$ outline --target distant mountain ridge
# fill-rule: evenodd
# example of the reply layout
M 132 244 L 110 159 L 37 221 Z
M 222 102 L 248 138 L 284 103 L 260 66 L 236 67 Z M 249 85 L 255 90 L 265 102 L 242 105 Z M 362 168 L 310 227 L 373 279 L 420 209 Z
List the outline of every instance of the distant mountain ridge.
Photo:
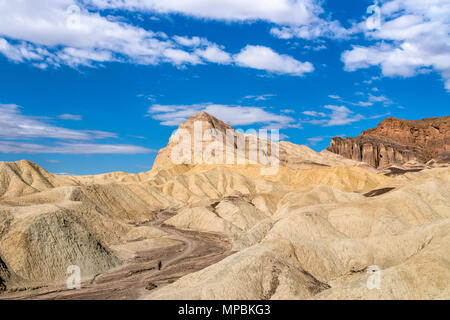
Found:
M 364 131 L 357 137 L 349 137 L 344 139 L 337 137 L 333 138 L 327 150 L 352 160 L 365 162 L 377 168 L 384 168 L 393 165 L 400 165 L 412 161 L 424 164 L 430 161 L 448 163 L 450 159 L 449 155 L 450 149 L 450 116 L 444 117 L 436 117 L 419 120 L 407 120 L 389 117 L 382 121 L 377 127 Z

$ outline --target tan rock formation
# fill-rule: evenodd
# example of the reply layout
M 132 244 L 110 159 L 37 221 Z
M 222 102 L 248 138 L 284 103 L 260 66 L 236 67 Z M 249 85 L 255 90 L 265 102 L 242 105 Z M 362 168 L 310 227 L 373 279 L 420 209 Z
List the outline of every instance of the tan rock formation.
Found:
M 408 182 L 390 192 L 371 198 L 356 193 L 339 191 L 329 187 L 317 186 L 289 192 L 279 200 L 276 211 L 272 217 L 261 221 L 265 227 L 260 229 L 256 237 L 253 229 L 249 229 L 248 246 L 242 245 L 243 235 L 238 240 L 240 251 L 216 264 L 180 279 L 174 283 L 147 295 L 145 299 L 390 299 L 447 299 L 450 295 L 449 251 L 448 232 L 450 225 L 450 169 L 442 168 L 407 175 Z M 381 280 L 379 289 L 367 286 L 372 268 L 379 269 Z
M 328 166 L 343 165 L 368 167 L 364 163 L 347 159 L 343 157 L 327 151 L 318 153 L 305 146 L 298 145 L 288 142 L 282 141 L 278 143 L 265 140 L 252 135 L 246 135 L 234 130 L 231 126 L 205 112 L 201 112 L 192 116 L 184 123 L 180 125 L 177 131 L 170 139 L 168 146 L 159 151 L 154 163 L 153 169 L 168 169 L 181 162 L 182 158 L 187 165 L 210 164 L 252 164 L 251 159 L 255 159 L 259 165 L 269 165 L 271 155 L 277 158 L 277 165 L 294 169 L 302 169 L 320 166 Z M 214 149 L 222 153 L 221 161 L 214 161 L 215 153 Z M 181 149 L 191 151 L 186 158 L 179 157 Z M 267 157 L 262 157 L 260 152 L 267 151 Z M 240 148 L 239 140 L 244 148 Z M 188 139 L 182 139 L 187 135 Z M 174 162 L 174 158 L 179 159 Z

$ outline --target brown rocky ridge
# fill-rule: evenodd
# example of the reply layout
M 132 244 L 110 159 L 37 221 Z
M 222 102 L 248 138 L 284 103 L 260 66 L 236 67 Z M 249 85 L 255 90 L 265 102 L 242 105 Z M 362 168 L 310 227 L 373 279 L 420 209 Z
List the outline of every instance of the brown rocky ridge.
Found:
M 449 163 L 450 139 L 450 116 L 444 117 L 436 117 L 419 120 L 406 120 L 388 117 L 384 120 L 375 128 L 369 129 L 363 132 L 357 137 L 349 137 L 344 139 L 337 137 L 333 138 L 327 150 L 352 160 L 364 162 L 376 168 L 385 168 L 394 165 L 401 165 L 415 162 L 420 164 Z

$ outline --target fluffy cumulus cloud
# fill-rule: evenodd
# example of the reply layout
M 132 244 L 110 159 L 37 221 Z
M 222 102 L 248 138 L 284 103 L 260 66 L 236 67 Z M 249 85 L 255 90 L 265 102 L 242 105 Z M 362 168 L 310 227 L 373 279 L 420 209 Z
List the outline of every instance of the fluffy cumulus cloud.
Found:
M 247 45 L 240 53 L 235 56 L 235 60 L 237 64 L 244 67 L 248 67 L 256 69 L 265 70 L 275 73 L 296 75 L 300 76 L 306 73 L 314 71 L 314 68 L 312 64 L 308 62 L 301 62 L 288 55 L 281 55 L 266 47 Z
M 212 19 L 222 21 L 234 21 L 241 22 L 264 21 L 278 25 L 270 30 L 274 36 L 284 39 L 295 38 L 314 39 L 319 37 L 344 38 L 353 32 L 353 29 L 346 29 L 337 21 L 332 21 L 319 17 L 325 12 L 321 6 L 321 1 L 315 0 L 204 0 L 89 0 L 88 2 L 100 8 L 133 10 L 138 11 L 146 11 L 154 13 L 174 13 L 204 19 Z
M 215 44 L 212 44 L 203 49 L 197 49 L 195 52 L 196 54 L 205 60 L 209 62 L 221 64 L 228 64 L 232 62 L 232 60 L 231 55 L 223 50 L 222 48 Z
M 366 27 L 365 34 L 366 38 L 375 42 L 369 46 L 355 46 L 350 50 L 343 52 L 342 59 L 348 72 L 373 66 L 379 66 L 384 76 L 396 76 L 409 77 L 423 71 L 432 69 L 440 73 L 444 80 L 446 89 L 450 92 L 450 2 L 446 0 L 392 0 L 385 1 L 381 7 L 381 23 L 379 27 L 370 30 Z M 365 28 L 365 23 L 360 25 Z
M 104 17 L 99 14 L 99 10 L 109 8 L 139 9 L 160 12 L 174 12 L 169 8 L 205 8 L 209 6 L 220 12 L 216 3 L 198 1 L 189 4 L 190 1 L 164 1 L 159 2 L 137 1 L 96 1 L 50 0 L 39 1 L 30 0 L 0 1 L 0 53 L 12 61 L 28 63 L 42 69 L 64 65 L 74 67 L 83 66 L 92 67 L 108 62 L 124 62 L 147 65 L 155 65 L 163 63 L 170 63 L 176 66 L 194 65 L 208 63 L 240 65 L 270 72 L 285 73 L 294 75 L 301 74 L 302 65 L 310 69 L 309 62 L 300 62 L 291 57 L 278 54 L 268 47 L 257 47 L 271 54 L 264 63 L 255 61 L 255 57 L 249 56 L 249 48 L 245 48 L 235 56 L 225 50 L 223 46 L 213 43 L 202 37 L 188 37 L 177 35 L 170 37 L 165 33 L 148 30 L 123 22 L 112 15 Z M 283 62 L 287 62 L 289 67 L 264 68 L 270 60 L 278 65 Z M 291 2 L 286 0 L 284 4 L 280 3 L 279 10 L 284 14 Z M 239 2 L 223 1 L 223 6 L 235 7 Z M 263 15 L 259 18 L 258 14 L 249 13 L 249 17 L 268 20 Z M 239 15 L 240 9 L 229 13 Z M 298 7 L 304 8 L 304 4 L 299 3 Z
M 82 154 L 100 154 L 104 153 L 108 154 L 121 153 L 147 153 L 153 150 L 137 146 L 110 144 L 98 144 L 90 142 L 93 140 L 102 139 L 117 138 L 116 134 L 108 132 L 92 130 L 75 130 L 53 125 L 49 123 L 50 119 L 42 117 L 29 116 L 22 113 L 22 109 L 18 106 L 14 104 L 0 104 L 0 152 L 5 153 L 59 153 Z M 57 141 L 56 145 L 47 145 L 36 143 L 31 143 L 24 140 L 37 140 L 40 139 L 52 139 Z M 65 114 L 58 117 L 59 119 L 74 120 L 80 120 L 79 116 Z
M 181 36 L 174 36 L 173 38 L 176 42 L 185 47 L 195 48 L 194 54 L 199 58 L 202 58 L 206 61 L 214 63 L 223 64 L 228 64 L 232 62 L 231 55 L 225 51 L 223 47 L 211 42 L 205 38 L 195 36 L 190 38 Z
M 21 1 L 0 1 L 0 38 L 0 52 L 12 60 L 19 62 L 27 61 L 42 65 L 90 65 L 95 62 L 118 61 L 125 59 L 131 59 L 137 63 L 149 64 L 155 63 L 160 59 L 165 59 L 170 61 L 170 57 L 165 57 L 163 53 L 167 49 L 173 46 L 163 35 L 155 33 L 123 23 L 110 20 L 96 13 L 92 13 L 76 6 L 74 0 L 50 0 L 40 1 L 25 0 Z
M 148 114 L 154 119 L 160 121 L 162 125 L 171 126 L 176 126 L 187 120 L 188 117 L 201 111 L 204 111 L 228 123 L 233 126 L 244 126 L 256 124 L 262 124 L 272 128 L 296 127 L 295 120 L 291 117 L 270 112 L 264 108 L 249 106 L 235 106 L 229 105 L 207 104 L 181 105 L 162 105 L 156 104 L 149 108 Z
M 139 11 L 146 11 L 158 13 L 174 13 L 181 14 L 198 18 L 228 21 L 255 21 L 260 20 L 274 23 L 291 25 L 306 24 L 315 20 L 317 16 L 324 11 L 315 0 L 213 0 L 215 1 L 207 0 L 88 0 L 86 1 L 100 8 L 115 8 Z

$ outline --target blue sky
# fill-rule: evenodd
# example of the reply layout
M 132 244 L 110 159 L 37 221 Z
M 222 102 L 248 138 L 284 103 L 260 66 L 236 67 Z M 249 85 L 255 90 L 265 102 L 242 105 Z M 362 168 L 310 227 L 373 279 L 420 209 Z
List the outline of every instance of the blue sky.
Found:
M 379 0 L 373 8 L 374 1 L 260 0 L 45 0 L 0 0 L 0 161 L 29 159 L 56 173 L 91 174 L 114 171 L 140 172 L 150 170 L 158 149 L 164 147 L 176 126 L 191 114 L 205 110 L 238 128 L 279 128 L 286 140 L 320 150 L 326 148 L 332 136 L 356 136 L 363 130 L 375 126 L 387 116 L 411 119 L 448 115 L 450 86 L 450 4 L 448 0 Z

